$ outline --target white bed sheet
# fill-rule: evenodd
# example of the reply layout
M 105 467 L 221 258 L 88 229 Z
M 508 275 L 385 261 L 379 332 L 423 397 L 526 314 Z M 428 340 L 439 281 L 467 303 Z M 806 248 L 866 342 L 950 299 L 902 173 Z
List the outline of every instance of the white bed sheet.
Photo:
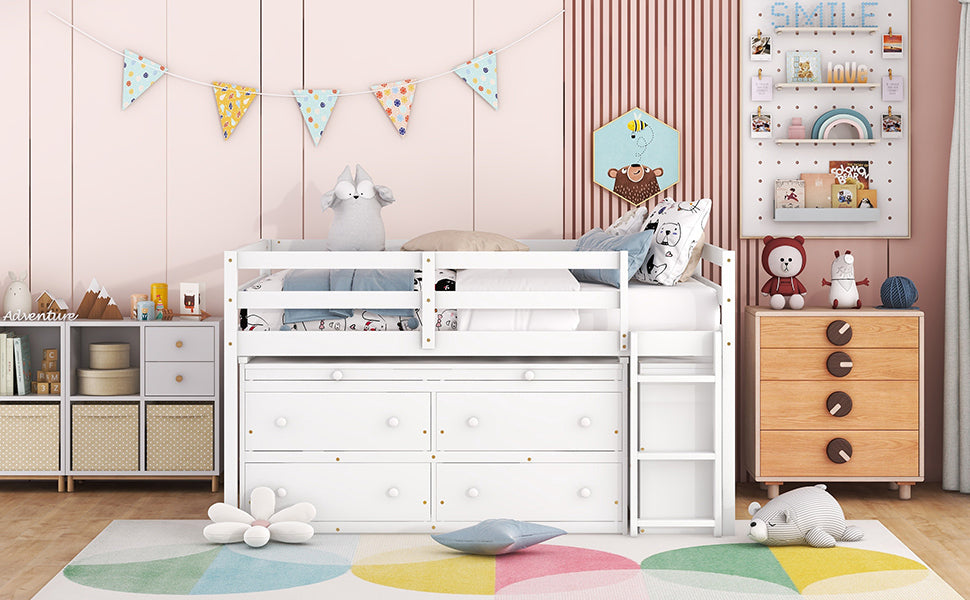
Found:
M 719 324 L 720 316 L 716 291 L 693 278 L 673 286 L 650 285 L 633 280 L 629 283 L 629 330 L 634 331 L 646 330 L 663 331 L 702 331 L 715 329 Z M 580 310 L 579 330 L 617 330 L 619 322 L 619 310 L 585 310 Z M 610 286 L 595 283 L 580 283 L 582 290 L 616 290 Z
M 496 310 L 476 308 L 458 310 L 458 330 L 497 331 L 571 331 L 577 329 L 579 321 L 579 311 L 575 309 L 500 309 Z M 580 284 L 567 269 L 523 269 L 519 270 L 491 269 L 469 269 L 458 271 L 456 279 L 456 291 L 580 291 Z

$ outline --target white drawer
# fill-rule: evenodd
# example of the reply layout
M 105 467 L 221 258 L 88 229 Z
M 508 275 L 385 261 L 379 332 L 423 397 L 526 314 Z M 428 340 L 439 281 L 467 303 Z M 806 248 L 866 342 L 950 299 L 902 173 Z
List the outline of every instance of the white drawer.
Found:
M 214 362 L 145 362 L 145 396 L 212 396 L 214 392 Z
M 258 359 L 245 367 L 245 380 L 250 381 L 417 381 L 425 380 L 444 381 L 622 381 L 623 369 L 619 363 L 568 363 L 557 365 L 546 363 L 531 364 L 527 363 L 486 365 L 457 362 L 453 364 L 434 364 L 385 362 L 379 367 L 356 364 L 339 365 L 313 362 L 273 359 Z
M 442 450 L 539 450 L 585 451 L 594 450 L 617 451 L 622 449 L 621 407 L 622 395 L 617 393 L 479 393 L 438 393 L 437 398 L 437 449 Z
M 285 394 L 247 393 L 245 425 L 246 450 L 293 450 L 317 451 L 387 450 L 430 451 L 430 393 L 289 393 Z
M 302 501 L 310 502 L 316 507 L 317 521 L 430 521 L 430 466 L 426 463 L 338 463 L 330 464 L 308 463 L 289 464 L 267 463 L 248 463 L 245 470 L 243 510 L 249 510 L 248 501 L 253 488 L 266 485 L 277 492 L 277 503 L 281 507 Z
M 622 505 L 621 465 L 617 463 L 553 463 L 487 464 L 443 463 L 437 465 L 437 521 L 477 521 L 498 516 L 533 521 L 620 521 Z
M 146 342 L 145 352 L 147 361 L 214 361 L 214 341 L 215 329 L 211 327 L 169 327 L 149 326 L 145 328 Z

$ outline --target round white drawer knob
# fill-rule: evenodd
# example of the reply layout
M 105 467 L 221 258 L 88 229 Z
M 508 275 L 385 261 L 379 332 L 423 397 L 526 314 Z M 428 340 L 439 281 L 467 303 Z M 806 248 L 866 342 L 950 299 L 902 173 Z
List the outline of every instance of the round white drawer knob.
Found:
M 287 495 L 287 491 L 286 489 L 281 487 L 276 490 L 276 495 L 281 498 L 285 497 Z
M 583 416 L 579 421 L 579 425 L 582 427 L 587 428 L 591 426 L 591 420 L 589 417 Z
M 468 426 L 473 428 L 478 427 L 480 423 L 478 418 L 473 416 L 467 419 L 467 424 Z
M 284 417 L 278 417 L 275 421 L 276 426 L 281 428 L 286 427 L 287 423 L 288 423 L 286 418 Z
M 393 416 L 389 418 L 388 418 L 386 422 L 388 427 L 394 428 L 398 427 L 400 423 L 399 418 Z
M 479 490 L 474 487 L 470 487 L 466 492 L 467 497 L 475 498 L 479 496 Z
M 585 487 L 580 489 L 578 493 L 580 497 L 587 498 L 591 497 L 591 490 Z
M 341 380 L 343 377 L 343 373 L 339 370 L 334 370 L 331 376 L 333 380 Z
M 535 378 L 535 372 L 531 370 L 529 370 L 524 372 L 523 376 L 525 380 L 530 381 L 534 380 Z
M 395 498 L 399 496 L 399 489 L 395 487 L 392 487 L 387 490 L 387 495 L 392 498 Z

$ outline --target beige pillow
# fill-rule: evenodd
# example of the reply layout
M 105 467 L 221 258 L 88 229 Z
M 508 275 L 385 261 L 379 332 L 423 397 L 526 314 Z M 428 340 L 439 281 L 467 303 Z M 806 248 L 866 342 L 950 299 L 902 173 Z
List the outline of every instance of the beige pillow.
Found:
M 692 251 L 688 264 L 684 272 L 681 276 L 678 281 L 682 283 L 688 281 L 692 276 L 701 260 L 702 253 L 706 240 L 706 232 L 702 232 L 695 246 Z
M 421 235 L 410 240 L 403 244 L 401 249 L 407 251 L 528 251 L 529 247 L 517 241 L 499 234 L 476 231 L 442 230 Z

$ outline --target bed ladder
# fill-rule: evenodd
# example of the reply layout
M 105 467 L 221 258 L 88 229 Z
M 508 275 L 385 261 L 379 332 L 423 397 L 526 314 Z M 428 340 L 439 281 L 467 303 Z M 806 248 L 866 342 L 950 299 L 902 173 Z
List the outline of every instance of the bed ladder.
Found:
M 733 449 L 725 449 L 723 391 L 724 380 L 721 356 L 722 331 L 708 332 L 631 332 L 629 371 L 628 487 L 629 533 L 632 537 L 652 530 L 675 529 L 710 529 L 717 538 L 724 533 L 726 514 L 733 515 L 734 506 L 725 507 L 728 497 L 733 498 L 733 477 L 729 494 L 725 492 L 725 451 L 733 457 Z M 679 384 L 704 384 L 701 389 L 712 389 L 712 397 L 695 398 L 695 407 L 710 406 L 713 412 L 710 440 L 697 440 L 698 445 L 705 445 L 704 449 L 668 451 L 651 446 L 651 440 L 643 438 L 640 425 L 641 409 L 649 405 L 651 398 L 649 390 L 651 383 L 659 389 L 676 389 Z M 677 353 L 676 358 L 685 361 L 679 370 L 675 364 L 667 373 L 661 368 L 643 370 L 640 364 L 641 335 L 650 339 L 667 339 L 666 335 L 707 336 L 691 338 L 697 343 L 687 344 L 695 349 Z M 695 472 L 693 478 L 694 496 L 672 501 L 680 507 L 694 503 L 695 514 L 670 507 L 659 507 L 661 514 L 641 514 L 641 502 L 646 500 L 645 512 L 658 503 L 643 495 L 657 494 L 662 496 L 675 494 L 678 479 L 659 481 L 655 478 L 641 483 L 641 469 L 652 470 L 656 473 L 689 473 L 692 468 Z M 711 487 L 711 497 L 695 497 L 707 486 Z M 711 367 L 698 370 L 696 365 L 707 365 Z M 640 390 L 645 383 L 646 390 L 642 396 Z M 728 523 L 733 530 L 733 516 Z M 697 475 L 710 473 L 710 478 Z

